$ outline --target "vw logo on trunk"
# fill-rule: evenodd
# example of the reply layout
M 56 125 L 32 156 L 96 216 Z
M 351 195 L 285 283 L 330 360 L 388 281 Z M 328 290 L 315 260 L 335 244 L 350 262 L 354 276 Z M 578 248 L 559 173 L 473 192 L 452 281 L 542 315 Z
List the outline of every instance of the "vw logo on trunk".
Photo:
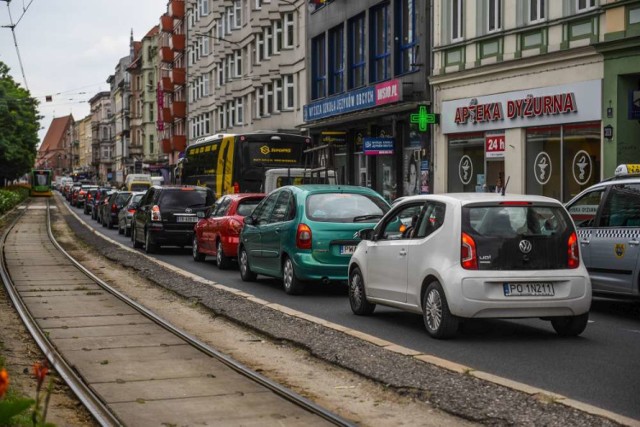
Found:
M 522 240 L 521 242 L 520 240 L 519 247 L 520 251 L 524 254 L 528 254 L 532 249 L 532 245 L 530 241 L 526 240 Z

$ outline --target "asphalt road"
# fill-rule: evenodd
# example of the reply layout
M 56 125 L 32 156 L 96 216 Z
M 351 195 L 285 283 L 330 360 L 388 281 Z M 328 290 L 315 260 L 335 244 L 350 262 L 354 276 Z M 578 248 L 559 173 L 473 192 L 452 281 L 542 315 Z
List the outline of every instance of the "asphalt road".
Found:
M 590 322 L 585 332 L 578 338 L 562 338 L 557 336 L 549 322 L 536 319 L 518 320 L 474 320 L 465 322 L 459 334 L 453 340 L 441 341 L 430 338 L 424 328 L 421 316 L 379 306 L 372 316 L 364 317 L 352 315 L 344 285 L 313 285 L 304 296 L 290 296 L 284 293 L 280 281 L 259 276 L 255 283 L 246 283 L 241 280 L 238 269 L 220 271 L 211 257 L 201 264 L 192 260 L 190 248 L 163 247 L 154 257 L 207 279 L 250 293 L 259 298 L 289 307 L 415 350 L 556 393 L 629 417 L 640 420 L 640 396 L 637 392 L 637 384 L 640 377 L 640 302 L 595 298 L 590 312 Z M 102 227 L 75 207 L 75 212 L 91 226 L 118 242 L 131 246 L 129 238 Z

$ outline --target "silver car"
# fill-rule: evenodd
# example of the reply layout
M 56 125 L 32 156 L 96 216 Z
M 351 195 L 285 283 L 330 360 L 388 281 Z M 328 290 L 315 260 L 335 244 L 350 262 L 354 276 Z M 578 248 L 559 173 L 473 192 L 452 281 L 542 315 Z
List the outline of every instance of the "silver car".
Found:
M 614 177 L 594 185 L 583 191 L 567 203 L 567 208 L 576 223 L 582 256 L 591 278 L 594 293 L 624 296 L 640 297 L 640 165 L 619 165 Z
M 127 236 L 131 236 L 131 223 L 133 215 L 137 207 L 145 192 L 133 192 L 130 196 L 124 203 L 123 208 L 119 211 L 118 216 L 118 233 Z

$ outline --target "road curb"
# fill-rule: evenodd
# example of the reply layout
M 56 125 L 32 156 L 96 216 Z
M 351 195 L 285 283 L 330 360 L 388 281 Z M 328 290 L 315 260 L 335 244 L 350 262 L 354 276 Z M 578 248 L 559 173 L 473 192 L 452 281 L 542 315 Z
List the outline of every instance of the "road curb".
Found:
M 284 306 L 261 299 L 252 294 L 232 288 L 204 278 L 152 257 L 148 257 L 149 260 L 173 272 L 198 282 L 233 294 L 278 312 L 347 334 L 389 351 L 410 357 L 416 360 L 463 375 L 469 375 L 481 380 L 537 397 L 542 400 L 561 404 L 570 408 L 593 415 L 609 419 L 620 424 L 631 427 L 640 427 L 640 420 L 633 419 L 619 414 L 542 389 L 482 371 L 479 371 L 467 366 L 431 355 L 422 353 L 356 330 L 333 323 Z M 124 245 L 97 231 L 91 227 L 62 201 L 68 212 L 93 233 L 101 238 L 126 250 L 141 255 L 146 255 L 140 251 Z

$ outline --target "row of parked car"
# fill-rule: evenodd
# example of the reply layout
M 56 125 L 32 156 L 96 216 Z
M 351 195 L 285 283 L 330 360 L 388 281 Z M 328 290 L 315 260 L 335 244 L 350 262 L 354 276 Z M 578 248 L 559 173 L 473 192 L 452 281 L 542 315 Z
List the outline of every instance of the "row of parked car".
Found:
M 593 204 L 588 189 L 566 207 L 555 199 L 529 195 L 473 193 L 407 196 L 392 206 L 376 192 L 364 187 L 329 185 L 292 185 L 279 188 L 268 194 L 230 194 L 215 199 L 211 189 L 191 186 L 152 187 L 144 193 L 116 192 L 107 196 L 105 211 L 97 215 L 106 227 L 117 221 L 119 230 L 131 236 L 133 246 L 153 254 L 162 245 L 191 246 L 194 260 L 200 262 L 211 255 L 220 269 L 231 268 L 237 260 L 242 281 L 253 281 L 260 275 L 282 279 L 285 293 L 302 294 L 308 282 L 347 282 L 351 309 L 357 315 L 370 315 L 378 304 L 422 314 L 427 332 L 438 339 L 454 335 L 460 322 L 467 318 L 511 318 L 538 317 L 549 321 L 559 335 L 580 335 L 586 327 L 592 294 L 592 282 L 581 254 L 585 235 L 577 229 L 571 215 L 589 215 L 591 227 L 608 208 L 597 204 L 606 200 L 602 184 L 596 189 L 599 199 Z M 109 205 L 119 213 L 114 217 Z M 625 248 L 616 250 L 624 256 Z

